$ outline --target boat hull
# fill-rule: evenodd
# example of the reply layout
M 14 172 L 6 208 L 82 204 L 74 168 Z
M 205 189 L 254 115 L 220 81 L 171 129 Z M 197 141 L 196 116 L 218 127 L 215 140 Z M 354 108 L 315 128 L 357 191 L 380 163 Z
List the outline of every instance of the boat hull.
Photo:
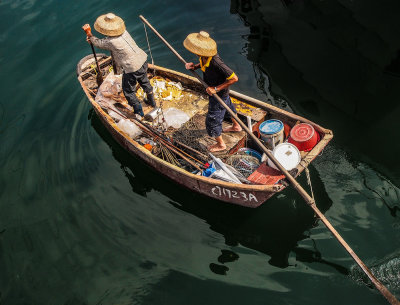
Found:
M 270 191 L 263 189 L 256 189 L 250 190 L 247 188 L 238 188 L 237 186 L 230 183 L 219 183 L 220 181 L 213 179 L 199 179 L 200 177 L 196 175 L 191 175 L 195 177 L 182 176 L 182 173 L 175 170 L 171 169 L 169 165 L 154 159 L 152 155 L 147 153 L 130 141 L 128 141 L 124 135 L 116 131 L 113 127 L 98 109 L 95 107 L 95 111 L 103 124 L 107 129 L 115 140 L 116 142 L 133 155 L 138 157 L 154 169 L 181 186 L 210 198 L 229 203 L 254 208 L 258 207 L 277 192 L 283 189 L 283 185 L 276 186 L 274 191 Z
M 131 154 L 138 157 L 155 170 L 179 185 L 197 193 L 216 200 L 246 207 L 255 208 L 259 206 L 276 193 L 280 192 L 285 188 L 287 184 L 280 183 L 272 185 L 252 185 L 232 183 L 196 175 L 186 171 L 155 156 L 141 145 L 131 138 L 119 128 L 111 117 L 95 102 L 93 93 L 87 88 L 83 79 L 84 74 L 80 73 L 78 79 L 80 83 L 98 117 L 116 141 Z M 233 91 L 232 90 L 231 96 L 240 100 L 243 102 L 265 110 L 292 123 L 297 121 L 309 123 L 321 134 L 321 141 L 302 160 L 293 174 L 296 178 L 322 150 L 327 144 L 333 136 L 331 131 L 324 128 L 299 116 L 284 111 L 278 108 Z M 194 78 L 178 72 L 160 67 L 149 65 L 149 68 L 156 69 L 158 75 L 163 74 L 178 81 L 192 89 L 201 88 L 199 82 Z

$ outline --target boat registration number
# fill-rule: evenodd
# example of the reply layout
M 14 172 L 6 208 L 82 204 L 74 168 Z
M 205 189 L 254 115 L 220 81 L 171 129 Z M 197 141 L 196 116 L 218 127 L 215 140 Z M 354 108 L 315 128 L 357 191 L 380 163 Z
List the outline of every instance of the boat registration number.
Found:
M 217 186 L 216 186 L 211 189 L 212 194 L 219 197 L 228 197 L 229 199 L 233 198 L 237 199 L 241 199 L 245 202 L 250 201 L 248 202 L 255 201 L 253 202 L 258 202 L 257 198 L 252 193 L 248 193 L 241 191 L 231 190 L 223 187 Z

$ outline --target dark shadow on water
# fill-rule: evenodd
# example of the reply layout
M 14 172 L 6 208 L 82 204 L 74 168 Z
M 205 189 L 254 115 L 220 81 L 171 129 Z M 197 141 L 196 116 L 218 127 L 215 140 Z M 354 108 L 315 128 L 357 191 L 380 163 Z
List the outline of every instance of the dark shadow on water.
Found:
M 399 103 L 400 97 L 400 42 L 394 30 L 400 27 L 399 14 L 400 2 L 396 0 L 389 0 L 382 3 L 372 0 L 358 1 L 289 1 L 231 0 L 230 12 L 240 17 L 249 30 L 244 47 L 244 54 L 260 73 L 255 73 L 258 85 L 266 95 L 266 99 L 273 103 L 276 96 L 283 96 L 295 112 L 334 131 L 336 142 L 353 156 L 373 166 L 390 178 L 398 187 L 400 183 L 400 167 L 392 165 L 397 163 L 400 139 L 396 124 L 400 111 Z
M 248 248 L 256 250 L 266 254 L 270 257 L 269 262 L 273 266 L 284 268 L 289 266 L 289 254 L 294 251 L 298 261 L 309 263 L 318 263 L 328 265 L 345 274 L 347 270 L 343 267 L 329 262 L 323 259 L 321 253 L 316 249 L 303 249 L 298 246 L 298 242 L 309 237 L 307 232 L 314 227 L 317 223 L 312 211 L 303 201 L 294 189 L 290 187 L 280 194 L 269 200 L 257 209 L 252 209 L 223 203 L 194 193 L 189 190 L 177 185 L 149 167 L 140 160 L 123 149 L 111 136 L 95 114 L 91 118 L 91 123 L 96 132 L 109 146 L 115 159 L 119 162 L 122 170 L 130 183 L 133 192 L 145 196 L 150 190 L 156 190 L 169 198 L 169 203 L 178 209 L 194 215 L 206 221 L 209 225 L 210 229 L 223 235 L 225 239 L 226 248 L 221 250 L 221 255 L 215 258 L 215 262 L 210 262 L 210 270 L 217 274 L 226 274 L 229 269 L 225 264 L 233 263 L 240 258 L 240 254 L 234 252 L 231 248 L 240 244 Z M 329 209 L 332 203 L 325 191 L 316 171 L 311 167 L 315 197 L 319 198 L 319 208 L 323 213 Z M 300 179 L 301 184 L 306 185 L 305 179 Z

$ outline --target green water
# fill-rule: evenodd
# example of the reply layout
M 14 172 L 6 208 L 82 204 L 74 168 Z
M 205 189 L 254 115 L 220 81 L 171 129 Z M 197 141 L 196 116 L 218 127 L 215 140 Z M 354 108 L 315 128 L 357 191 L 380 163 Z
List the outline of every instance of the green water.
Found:
M 371 289 L 348 255 L 320 222 L 316 222 L 312 212 L 291 187 L 257 209 L 245 209 L 206 199 L 176 186 L 130 155 L 115 143 L 92 111 L 76 79 L 75 70 L 77 62 L 91 52 L 81 27 L 85 22 L 92 24 L 98 15 L 111 11 L 122 17 L 139 46 L 147 51 L 145 33 L 137 15 L 143 14 L 187 60 L 197 60 L 182 47 L 182 40 L 191 32 L 206 30 L 216 39 L 221 56 L 240 78 L 234 89 L 299 113 L 334 131 L 335 138 L 311 167 L 311 177 L 318 206 L 358 254 L 396 297 L 400 299 L 400 204 L 397 119 L 399 113 L 398 8 L 397 1 L 246 1 L 110 1 L 0 0 L 0 304 L 308 304 L 388 304 L 375 289 Z M 182 65 L 154 35 L 149 34 L 155 64 L 184 72 Z M 302 176 L 300 182 L 306 187 L 306 180 Z

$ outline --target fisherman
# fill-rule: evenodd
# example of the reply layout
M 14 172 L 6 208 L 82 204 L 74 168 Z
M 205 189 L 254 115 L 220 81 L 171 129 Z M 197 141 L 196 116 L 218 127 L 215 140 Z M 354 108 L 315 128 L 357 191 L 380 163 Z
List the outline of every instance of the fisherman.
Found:
M 203 72 L 203 78 L 208 87 L 205 91 L 210 95 L 209 100 L 208 112 L 206 118 L 206 128 L 208 135 L 215 138 L 217 143 L 208 147 L 209 152 L 223 151 L 227 148 L 222 137 L 222 123 L 225 116 L 231 117 L 229 113 L 226 113 L 226 109 L 219 103 L 217 99 L 212 96 L 216 93 L 235 114 L 237 112 L 229 96 L 229 86 L 238 81 L 236 74 L 225 64 L 217 53 L 217 46 L 215 41 L 211 38 L 207 32 L 201 31 L 198 33 L 192 33 L 187 36 L 183 43 L 184 47 L 191 52 L 199 56 L 199 64 L 195 64 L 190 62 L 185 65 L 186 70 L 194 70 L 200 68 Z M 240 132 L 242 129 L 238 122 L 232 118 L 233 124 L 232 126 L 223 130 L 223 132 Z
M 100 48 L 111 51 L 112 56 L 117 66 L 123 68 L 122 83 L 122 88 L 124 95 L 127 100 L 129 105 L 133 107 L 134 113 L 143 117 L 144 115 L 141 103 L 136 95 L 136 87 L 137 81 L 146 94 L 147 98 L 145 102 L 151 106 L 156 108 L 156 104 L 154 97 L 153 89 L 147 75 L 148 64 L 147 63 L 147 54 L 141 49 L 137 45 L 131 36 L 127 31 L 123 19 L 112 13 L 103 15 L 99 16 L 94 24 L 94 29 L 107 37 L 101 39 L 97 38 L 90 33 L 87 37 L 87 41 Z

